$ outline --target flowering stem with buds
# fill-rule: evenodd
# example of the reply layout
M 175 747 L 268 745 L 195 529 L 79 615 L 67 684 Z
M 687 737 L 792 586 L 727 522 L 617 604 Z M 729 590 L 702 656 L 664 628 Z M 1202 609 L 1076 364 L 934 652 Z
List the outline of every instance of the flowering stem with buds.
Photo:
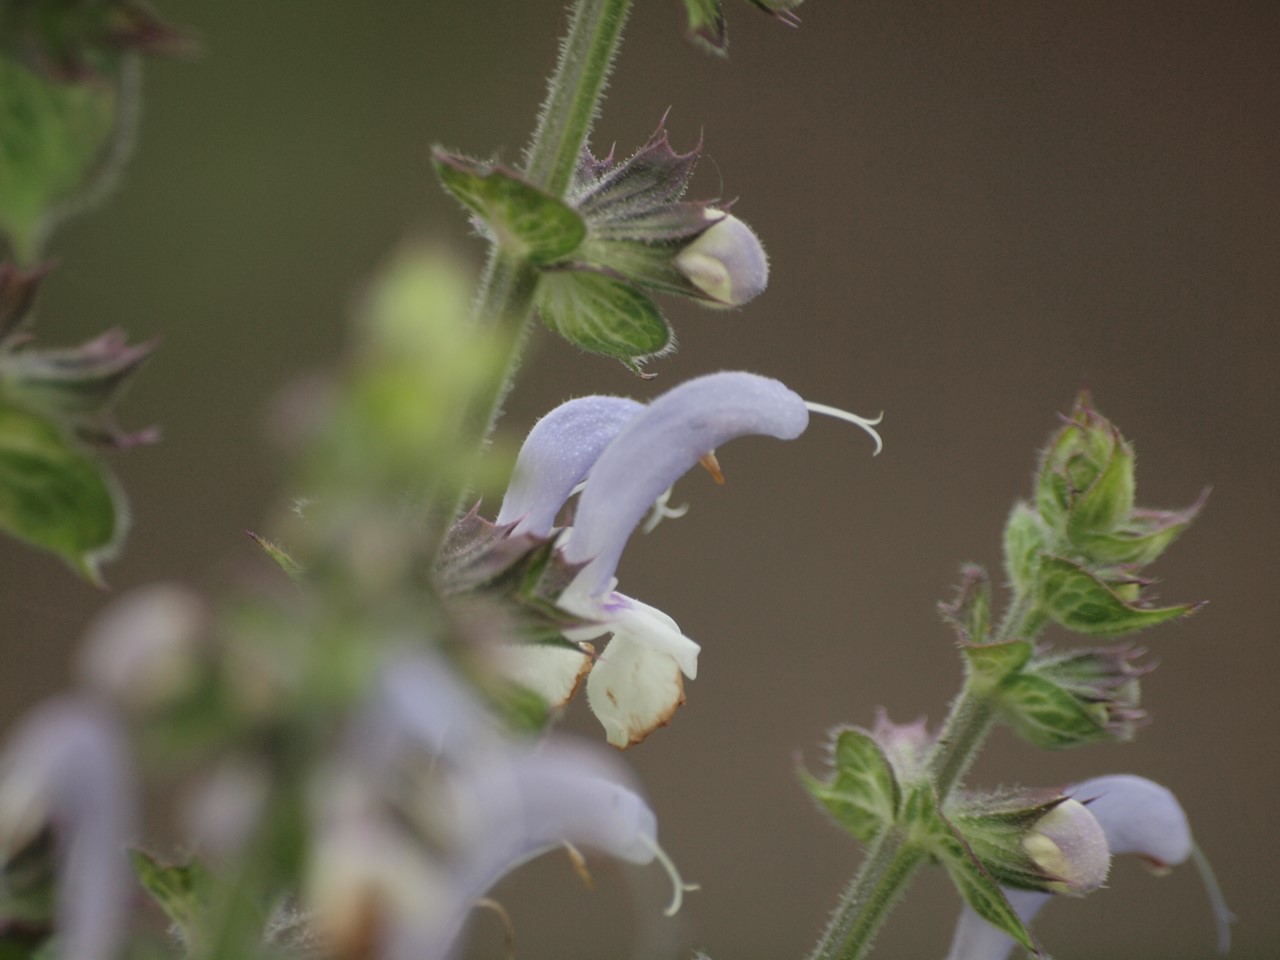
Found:
M 632 0 L 576 0 L 571 9 L 569 31 L 561 44 L 557 66 L 551 78 L 533 138 L 526 154 L 525 174 L 531 182 L 553 196 L 563 197 L 570 183 L 594 121 L 618 50 Z M 518 369 L 539 278 L 538 269 L 525 258 L 510 257 L 494 244 L 477 295 L 477 320 L 484 327 L 504 332 L 506 341 L 503 371 L 487 395 L 476 397 L 461 426 L 466 436 L 473 437 L 478 447 L 488 437 Z M 450 515 L 438 517 L 440 535 L 459 511 L 460 501 L 450 504 Z
M 845 890 L 820 941 L 807 960 L 858 960 L 868 954 L 876 934 L 925 856 L 910 840 L 904 830 L 899 828 L 885 831 L 873 843 L 856 875 Z M 926 770 L 937 804 L 941 806 L 971 767 L 996 721 L 996 703 L 994 693 L 970 674 L 942 726 Z M 1013 599 L 996 633 L 995 640 L 1034 639 L 1045 619 L 1037 606 L 1021 595 Z

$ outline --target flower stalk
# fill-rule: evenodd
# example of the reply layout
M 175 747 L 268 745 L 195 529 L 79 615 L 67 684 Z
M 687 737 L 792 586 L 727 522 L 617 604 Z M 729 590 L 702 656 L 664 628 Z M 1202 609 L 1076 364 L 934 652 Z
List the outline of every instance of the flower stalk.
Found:
M 571 10 L 569 31 L 561 44 L 559 56 L 526 158 L 524 173 L 531 182 L 558 198 L 565 196 L 596 116 L 618 50 L 632 0 L 576 0 Z M 507 346 L 502 371 L 486 394 L 473 399 L 460 427 L 465 437 L 474 439 L 477 448 L 487 440 L 519 367 L 539 279 L 538 269 L 526 259 L 509 257 L 494 243 L 477 294 L 476 319 L 481 326 L 504 332 Z M 435 527 L 441 540 L 465 499 L 465 493 L 449 504 L 449 514 L 435 517 Z
M 809 955 L 807 960 L 856 960 L 868 954 L 881 924 L 906 889 L 915 870 L 924 858 L 924 852 L 909 842 L 905 831 L 900 828 L 886 831 L 875 840 L 858 872 L 845 890 L 820 941 Z

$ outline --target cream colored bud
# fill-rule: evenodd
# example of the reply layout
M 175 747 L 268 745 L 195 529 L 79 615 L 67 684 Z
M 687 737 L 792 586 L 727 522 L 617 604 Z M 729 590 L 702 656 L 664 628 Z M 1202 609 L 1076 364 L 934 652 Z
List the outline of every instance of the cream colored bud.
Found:
M 1110 851 L 1102 827 L 1084 805 L 1068 798 L 1041 818 L 1023 840 L 1023 847 L 1028 856 L 1040 867 L 1059 880 L 1048 885 L 1047 889 L 1063 894 L 1081 896 L 1095 890 L 1105 882 L 1110 867 Z
M 759 295 L 767 286 L 769 270 L 767 257 L 759 240 L 749 226 L 731 214 L 725 214 L 673 259 L 674 264 L 691 282 L 709 298 L 709 305 L 727 307 L 742 305 Z M 708 215 L 720 215 L 719 211 L 709 211 Z

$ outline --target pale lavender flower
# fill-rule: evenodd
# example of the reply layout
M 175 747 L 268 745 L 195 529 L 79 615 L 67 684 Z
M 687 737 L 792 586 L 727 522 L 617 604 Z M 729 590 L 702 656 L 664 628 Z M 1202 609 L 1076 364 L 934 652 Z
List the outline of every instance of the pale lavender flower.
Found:
M 557 513 L 619 431 L 645 407 L 638 402 L 627 398 L 607 396 L 589 396 L 565 402 L 540 419 L 530 432 L 518 456 L 513 476 L 496 519 L 498 525 L 514 523 L 513 535 L 527 533 L 544 538 L 551 532 Z
M 67 698 L 40 705 L 20 723 L 0 758 L 0 862 L 22 847 L 47 825 L 54 829 L 58 853 L 57 933 L 59 957 L 63 960 L 107 960 L 117 954 L 124 936 L 126 907 L 132 882 L 124 845 L 132 838 L 136 802 L 124 738 L 112 715 L 89 699 Z
M 588 653 L 543 646 L 518 648 L 510 656 L 510 674 L 558 706 L 569 698 L 586 668 L 588 698 L 611 743 L 622 748 L 637 743 L 669 720 L 684 698 L 682 676 L 695 677 L 699 648 L 666 613 L 616 591 L 615 571 L 629 537 L 643 518 L 662 500 L 672 484 L 699 461 L 714 468 L 713 451 L 723 443 L 748 434 L 790 440 L 805 432 L 811 410 L 851 419 L 874 434 L 868 421 L 805 400 L 776 380 L 744 372 L 720 372 L 681 384 L 637 411 L 616 398 L 586 397 L 558 408 L 535 427 L 520 454 L 516 479 L 499 516 L 499 522 L 521 521 L 519 529 L 545 534 L 580 478 L 585 475 L 574 521 L 561 542 L 563 560 L 581 569 L 556 602 L 586 624 L 564 631 L 565 638 L 579 644 L 611 634 L 608 645 L 592 664 Z
M 367 936 L 370 925 L 378 929 L 378 954 L 394 960 L 433 960 L 450 956 L 472 907 L 504 874 L 530 859 L 564 844 L 588 846 L 637 865 L 665 859 L 656 842 L 656 819 L 632 784 L 628 769 L 615 758 L 593 746 L 554 736 L 537 745 L 511 742 L 443 662 L 425 655 L 403 656 L 388 665 L 369 704 L 353 728 L 342 759 L 316 781 L 313 806 L 318 827 L 307 899 L 317 925 L 335 947 L 351 946 L 353 937 Z
M 1160 873 L 1187 860 L 1195 851 L 1186 815 L 1172 793 L 1153 781 L 1133 775 L 1112 775 L 1095 778 L 1067 788 L 1064 793 L 1085 806 L 1102 829 L 1112 855 L 1136 853 Z M 1015 943 L 1007 934 L 985 921 L 965 905 L 946 960 L 1005 960 Z M 1053 898 L 1052 894 L 1036 891 L 1005 888 L 1004 892 L 1010 904 L 1024 923 L 1029 924 L 1043 906 Z M 1211 881 L 1211 876 L 1206 875 L 1218 925 L 1220 951 L 1225 953 L 1229 940 L 1230 915 Z M 1202 873 L 1208 867 L 1201 861 Z

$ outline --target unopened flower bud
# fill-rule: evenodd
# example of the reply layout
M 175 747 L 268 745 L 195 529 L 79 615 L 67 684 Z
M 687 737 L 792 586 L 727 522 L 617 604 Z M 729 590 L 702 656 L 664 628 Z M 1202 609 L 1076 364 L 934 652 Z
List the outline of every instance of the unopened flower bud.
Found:
M 764 291 L 768 281 L 768 260 L 761 243 L 749 226 L 734 216 L 726 214 L 674 258 L 675 265 L 688 279 L 709 298 L 709 305 L 729 307 L 745 304 Z
M 1056 893 L 1081 896 L 1102 886 L 1109 872 L 1110 852 L 1102 827 L 1083 804 L 1068 798 L 1041 818 L 1023 839 L 1023 849 L 1037 865 L 1058 879 L 1047 886 Z

